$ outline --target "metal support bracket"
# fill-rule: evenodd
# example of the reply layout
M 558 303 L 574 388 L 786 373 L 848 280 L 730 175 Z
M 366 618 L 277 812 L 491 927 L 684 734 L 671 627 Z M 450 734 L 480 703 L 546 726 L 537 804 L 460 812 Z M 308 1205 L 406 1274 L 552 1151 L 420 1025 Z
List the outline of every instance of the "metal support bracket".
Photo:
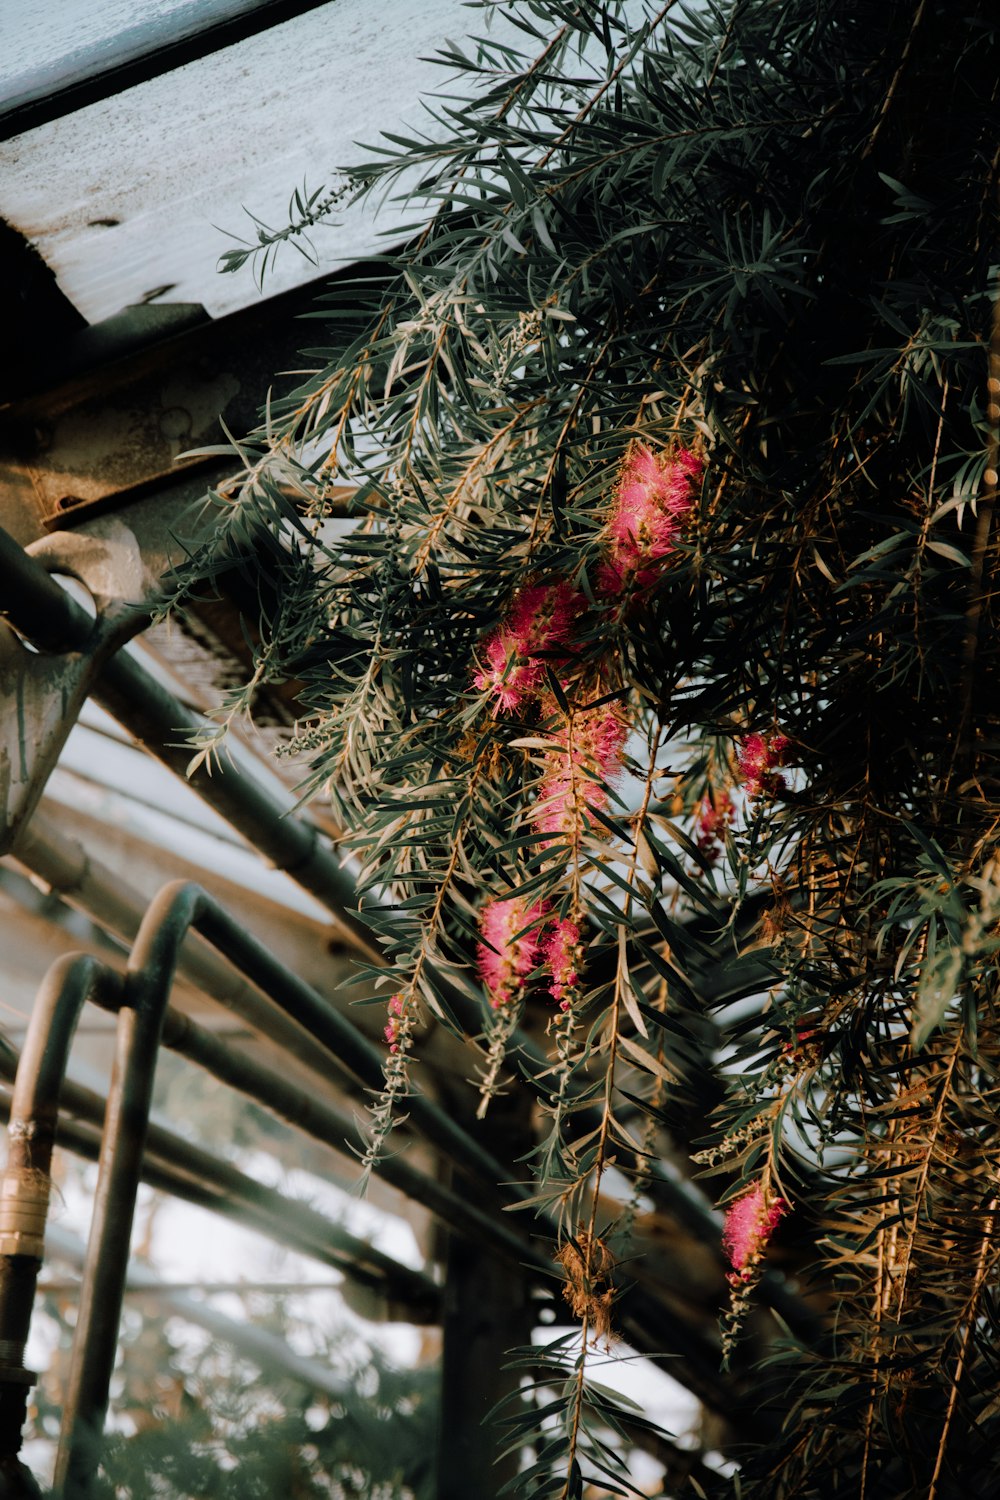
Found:
M 19 832 L 33 812 L 83 706 L 107 660 L 147 623 L 140 601 L 150 585 L 136 539 L 129 529 L 114 518 L 107 518 L 88 535 L 58 532 L 37 542 L 29 551 L 47 572 L 77 579 L 94 602 L 95 615 L 90 633 L 83 641 L 66 640 L 64 650 L 54 652 L 36 647 L 27 633 L 22 635 L 0 619 L 0 699 L 7 705 L 0 719 L 0 855 L 11 851 Z M 0 608 L 11 611 L 17 600 L 2 599 Z M 8 586 L 17 595 L 17 579 Z

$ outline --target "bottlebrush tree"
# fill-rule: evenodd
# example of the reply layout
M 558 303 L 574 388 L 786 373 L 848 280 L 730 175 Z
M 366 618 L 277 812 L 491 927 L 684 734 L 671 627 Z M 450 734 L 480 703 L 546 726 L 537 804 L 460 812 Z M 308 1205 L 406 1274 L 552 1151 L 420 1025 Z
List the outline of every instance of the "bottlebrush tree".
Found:
M 216 526 L 175 577 L 174 602 L 234 563 L 266 585 L 255 678 L 297 677 L 307 712 L 291 748 L 309 761 L 308 789 L 331 800 L 371 888 L 396 902 L 378 985 L 388 1006 L 385 1092 L 375 1106 L 366 1159 L 376 1161 L 419 1061 L 414 1022 L 426 1010 L 452 1025 L 448 991 L 476 998 L 483 1108 L 499 1088 L 526 1087 L 508 1054 L 525 1008 L 548 1007 L 544 1133 L 533 1156 L 538 1201 L 557 1222 L 582 1371 L 590 1338 L 614 1322 L 614 1264 L 625 1230 L 598 1217 L 598 1196 L 611 1160 L 644 1162 L 666 1133 L 723 1210 L 733 1303 L 723 1318 L 727 1346 L 754 1294 L 773 1234 L 809 1243 L 822 1330 L 774 1349 L 787 1421 L 741 1457 L 741 1496 L 905 1497 L 993 1493 L 997 1482 L 1000 1150 L 998 660 L 994 605 L 1000 357 L 997 302 L 997 7 L 980 0 L 733 0 L 690 7 L 595 0 L 488 0 L 468 12 L 484 35 L 448 49 L 432 127 L 352 168 L 340 196 L 405 191 L 422 226 L 378 274 L 332 286 L 319 309 L 333 330 L 310 375 L 271 403 L 267 424 L 241 444 L 242 484 L 215 497 Z M 521 1485 L 532 1496 L 583 1494 L 583 1377 L 570 1379 Z M 332 523 L 334 486 L 356 486 L 350 526 Z M 220 728 L 252 704 L 252 683 L 220 710 Z M 515 24 L 515 44 L 487 30 L 494 10 Z M 263 233 L 257 251 L 231 251 L 227 269 L 275 248 Z M 599 1107 L 599 1129 L 576 1129 L 580 1104 Z M 317 211 L 305 204 L 285 237 L 306 232 Z

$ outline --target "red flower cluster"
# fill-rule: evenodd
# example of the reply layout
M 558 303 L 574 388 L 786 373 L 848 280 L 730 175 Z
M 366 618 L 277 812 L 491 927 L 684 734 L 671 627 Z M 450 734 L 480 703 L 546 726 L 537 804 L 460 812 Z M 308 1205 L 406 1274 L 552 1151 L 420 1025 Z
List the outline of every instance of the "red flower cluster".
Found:
M 597 573 L 598 590 L 607 597 L 618 597 L 627 592 L 645 590 L 658 581 L 666 559 L 694 502 L 694 487 L 703 470 L 703 459 L 686 448 L 656 455 L 643 445 L 635 443 L 628 454 L 617 488 L 613 510 L 607 529 L 607 556 Z
M 758 1181 L 750 1191 L 730 1205 L 725 1216 L 722 1241 L 734 1269 L 728 1280 L 735 1285 L 751 1281 L 755 1268 L 779 1222 L 789 1209 L 784 1199 L 777 1197 L 768 1202 L 765 1198 L 762 1183 Z
M 529 904 L 526 898 L 515 897 L 489 901 L 480 913 L 480 930 L 483 940 L 478 946 L 478 967 L 480 976 L 489 994 L 491 1004 L 496 1010 L 519 998 L 528 976 L 544 963 L 551 973 L 550 993 L 565 1009 L 570 1005 L 566 995 L 577 985 L 580 956 L 580 934 L 575 922 L 562 918 L 545 931 L 548 908 L 545 903 Z
M 581 825 L 594 823 L 594 811 L 602 811 L 607 807 L 608 795 L 605 784 L 621 773 L 623 752 L 629 727 L 615 707 L 608 708 L 575 715 L 571 721 L 562 723 L 554 733 L 552 748 L 545 753 L 545 772 L 532 818 L 539 831 L 548 835 L 573 837 Z
M 399 1022 L 403 1014 L 403 998 L 400 993 L 392 997 L 388 1003 L 388 1010 L 389 1020 L 384 1029 L 384 1037 L 389 1046 L 390 1053 L 396 1053 L 398 1049 L 398 1043 L 400 1031 Z
M 688 449 L 655 455 L 642 444 L 632 444 L 617 485 L 613 510 L 606 531 L 605 559 L 597 571 L 597 590 L 608 599 L 649 587 L 657 581 L 683 523 L 694 502 L 694 487 L 703 470 L 703 460 Z M 577 622 L 587 609 L 585 597 L 564 580 L 528 586 L 518 594 L 506 619 L 487 639 L 482 650 L 486 663 L 474 675 L 474 686 L 495 696 L 494 712 L 518 712 L 544 690 L 546 662 L 558 668 L 570 658 L 560 648 L 569 646 Z
M 544 756 L 544 773 L 531 821 L 548 838 L 574 836 L 608 806 L 607 783 L 620 774 L 629 725 L 614 706 L 562 716 L 558 707 L 546 694 L 547 665 L 559 670 L 571 663 L 573 635 L 588 606 L 584 596 L 563 579 L 522 588 L 502 624 L 485 640 L 482 650 L 483 665 L 473 674 L 475 687 L 492 695 L 494 713 L 514 713 L 539 700 L 543 717 L 560 720 Z M 605 557 L 598 570 L 597 590 L 609 599 L 647 588 L 656 581 L 694 500 L 694 488 L 704 461 L 687 449 L 656 455 L 639 443 L 631 445 L 617 485 L 613 511 L 606 528 Z M 573 920 L 561 919 L 545 932 L 547 907 L 516 897 L 489 901 L 481 911 L 477 968 L 495 1009 L 518 999 L 528 976 L 544 963 L 551 974 L 550 993 L 563 1009 L 568 1009 L 580 966 L 580 932 Z M 395 1046 L 396 1030 L 391 1021 L 385 1036 Z
M 786 787 L 785 779 L 774 768 L 784 764 L 789 745 L 787 737 L 781 734 L 763 735 L 755 733 L 746 737 L 738 753 L 738 767 L 747 793 L 751 798 L 762 794 L 773 795 Z
M 718 857 L 724 844 L 726 830 L 734 815 L 735 810 L 729 792 L 713 792 L 702 800 L 696 812 L 695 824 L 696 842 L 709 864 L 713 864 Z
M 579 981 L 580 947 L 581 936 L 577 924 L 569 919 L 561 919 L 555 923 L 543 941 L 543 956 L 552 976 L 550 993 L 564 1011 L 570 1008 L 569 993 L 575 989 Z
M 568 644 L 575 622 L 586 607 L 584 597 L 564 581 L 530 586 L 519 593 L 507 619 L 486 641 L 484 652 L 487 665 L 474 675 L 476 688 L 491 691 L 495 697 L 494 712 L 517 712 L 544 689 L 546 660 L 557 666 L 567 661 L 558 649 Z
M 507 899 L 495 899 L 485 904 L 480 915 L 480 931 L 483 939 L 477 950 L 479 974 L 490 996 L 492 1007 L 498 1008 L 516 999 L 524 988 L 525 980 L 541 963 L 541 927 L 546 915 L 546 908 L 540 903 L 529 905 L 525 898 L 512 897 Z

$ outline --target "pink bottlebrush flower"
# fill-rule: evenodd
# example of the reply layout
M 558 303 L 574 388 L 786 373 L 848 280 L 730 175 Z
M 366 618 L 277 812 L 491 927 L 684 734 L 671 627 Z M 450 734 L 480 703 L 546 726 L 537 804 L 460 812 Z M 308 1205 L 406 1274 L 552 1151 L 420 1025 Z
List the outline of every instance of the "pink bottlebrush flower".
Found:
M 722 1239 L 723 1245 L 736 1274 L 729 1278 L 735 1284 L 750 1281 L 757 1262 L 764 1251 L 776 1227 L 788 1210 L 788 1204 L 780 1197 L 766 1201 L 762 1184 L 759 1180 L 747 1193 L 730 1205 L 726 1212 Z
M 606 555 L 597 572 L 597 587 L 605 596 L 616 597 L 627 591 L 641 591 L 653 585 L 662 574 L 665 559 L 671 551 L 694 501 L 694 488 L 703 468 L 703 460 L 686 448 L 656 455 L 643 445 L 633 445 L 627 456 L 616 491 L 614 506 L 607 527 Z
M 794 1041 L 788 1040 L 783 1043 L 782 1052 L 790 1060 L 811 1061 L 821 1053 L 824 1029 L 806 1022 L 797 1022 L 794 1029 Z
M 389 1020 L 384 1029 L 384 1037 L 389 1046 L 390 1053 L 396 1053 L 398 1049 L 398 1043 L 400 1032 L 399 1021 L 402 1017 L 404 1007 L 402 994 L 396 994 L 388 1002 L 388 1010 Z
M 763 735 L 755 733 L 745 737 L 738 754 L 738 767 L 748 796 L 755 797 L 763 793 L 773 795 L 785 787 L 785 780 L 774 768 L 783 764 L 790 744 L 787 737 L 781 734 Z
M 496 697 L 495 711 L 516 712 L 544 688 L 546 660 L 561 663 L 567 658 L 559 655 L 559 648 L 568 644 L 575 622 L 585 607 L 584 597 L 562 579 L 554 583 L 534 585 L 519 592 L 505 621 L 486 641 L 484 651 L 487 665 L 474 675 L 474 685 L 481 690 L 491 690 Z
M 542 947 L 543 957 L 551 972 L 552 980 L 549 988 L 553 998 L 560 1003 L 560 1009 L 567 1010 L 571 1006 L 568 993 L 575 989 L 579 981 L 578 967 L 580 960 L 580 932 L 576 923 L 569 919 L 558 920 L 545 936 Z
M 536 585 L 523 590 L 516 597 L 506 626 L 517 642 L 521 655 L 534 656 L 566 643 L 569 639 L 574 625 L 585 604 L 583 596 L 562 579 L 553 583 Z
M 695 823 L 696 843 L 710 864 L 717 858 L 724 841 L 726 830 L 732 820 L 735 810 L 728 791 L 714 792 L 702 799 L 696 813 Z
M 546 773 L 541 782 L 538 801 L 532 815 L 536 827 L 544 834 L 574 836 L 579 830 L 594 823 L 593 811 L 604 811 L 609 801 L 605 783 L 615 780 L 622 770 L 622 756 L 629 728 L 614 707 L 576 715 L 571 726 L 565 722 L 553 736 L 553 748 L 545 754 Z
M 542 902 L 529 905 L 525 898 L 514 897 L 489 901 L 480 913 L 480 932 L 483 940 L 478 946 L 477 954 L 479 974 L 489 994 L 491 1005 L 498 1008 L 518 998 L 528 977 L 541 963 L 541 926 L 548 910 Z

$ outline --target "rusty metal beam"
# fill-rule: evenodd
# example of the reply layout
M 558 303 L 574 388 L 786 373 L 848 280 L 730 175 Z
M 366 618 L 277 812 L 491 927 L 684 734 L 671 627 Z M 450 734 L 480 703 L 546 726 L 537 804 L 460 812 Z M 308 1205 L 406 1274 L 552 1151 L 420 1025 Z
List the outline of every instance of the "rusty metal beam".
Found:
M 254 429 L 270 390 L 287 375 L 287 389 L 293 389 L 298 375 L 325 363 L 331 340 L 326 328 L 318 337 L 326 347 L 323 356 L 301 351 L 313 341 L 304 319 L 315 312 L 317 296 L 340 288 L 344 306 L 369 300 L 386 275 L 384 266 L 358 265 L 214 321 L 196 304 L 145 304 L 129 308 L 102 323 L 71 332 L 46 349 L 35 364 L 11 361 L 0 374 L 0 490 L 5 508 L 35 504 L 35 536 L 115 506 L 120 508 L 166 489 L 173 507 L 189 503 L 239 465 L 221 454 L 185 470 L 175 462 L 182 453 L 228 442 L 227 432 L 243 435 Z M 8 530 L 20 531 L 9 516 L 1 516 Z M 349 326 L 336 336 L 346 342 L 351 336 Z

